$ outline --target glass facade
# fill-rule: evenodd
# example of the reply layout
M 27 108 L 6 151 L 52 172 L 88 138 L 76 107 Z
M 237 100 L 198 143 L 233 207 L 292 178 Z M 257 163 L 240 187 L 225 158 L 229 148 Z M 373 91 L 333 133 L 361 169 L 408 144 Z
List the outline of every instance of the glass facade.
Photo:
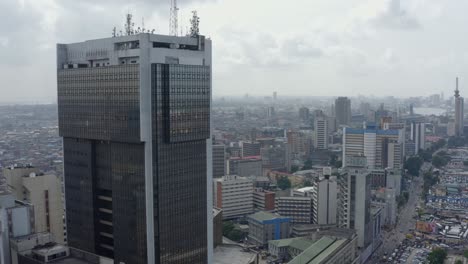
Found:
M 139 103 L 139 65 L 123 65 L 117 66 L 90 68 L 66 69 L 58 71 L 58 107 L 60 131 L 60 136 L 67 137 L 128 142 L 139 142 L 140 130 Z
M 64 137 L 65 182 L 68 241 L 70 246 L 83 250 L 112 258 L 118 263 L 147 263 L 146 240 L 145 182 L 144 167 L 144 145 L 139 138 L 140 131 L 139 104 L 139 65 L 124 65 L 107 67 L 58 70 L 58 98 L 60 135 Z
M 69 246 L 113 258 L 115 263 L 125 263 L 140 264 L 147 263 L 144 143 L 140 139 L 139 65 L 121 65 L 106 67 L 58 70 L 58 98 L 60 135 L 64 137 L 64 155 L 67 223 Z M 156 263 L 175 264 L 189 263 L 207 264 L 207 140 L 210 136 L 210 102 L 211 98 L 210 67 L 206 66 L 153 64 L 151 89 L 152 119 L 154 203 L 154 227 Z
M 154 208 L 155 234 L 155 249 L 161 263 L 170 264 L 181 264 L 185 263 L 206 264 L 207 260 L 207 156 L 206 141 L 210 135 L 210 68 L 206 66 L 174 65 L 164 64 L 153 64 L 152 68 L 153 158 L 155 207 Z

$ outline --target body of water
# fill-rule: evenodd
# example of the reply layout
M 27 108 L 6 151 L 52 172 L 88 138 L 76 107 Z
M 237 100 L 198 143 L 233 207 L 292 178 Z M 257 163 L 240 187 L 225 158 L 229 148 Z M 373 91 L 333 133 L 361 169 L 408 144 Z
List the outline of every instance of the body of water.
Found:
M 415 114 L 426 115 L 445 115 L 447 111 L 446 109 L 429 107 L 416 107 L 414 108 L 414 112 Z

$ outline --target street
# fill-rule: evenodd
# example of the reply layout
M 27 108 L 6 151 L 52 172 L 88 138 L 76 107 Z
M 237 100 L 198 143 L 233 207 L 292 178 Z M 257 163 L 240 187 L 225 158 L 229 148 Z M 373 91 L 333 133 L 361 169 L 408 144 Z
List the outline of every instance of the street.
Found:
M 406 234 L 411 233 L 409 229 L 414 229 L 416 221 L 413 217 L 417 212 L 416 207 L 420 199 L 423 183 L 422 177 L 414 177 L 412 182 L 410 188 L 408 188 L 409 196 L 408 202 L 406 204 L 399 212 L 397 219 L 396 227 L 389 231 L 383 230 L 383 242 L 381 246 L 374 253 L 370 261 L 366 263 L 379 263 L 379 259 L 380 261 L 386 252 L 389 256 L 405 238 Z

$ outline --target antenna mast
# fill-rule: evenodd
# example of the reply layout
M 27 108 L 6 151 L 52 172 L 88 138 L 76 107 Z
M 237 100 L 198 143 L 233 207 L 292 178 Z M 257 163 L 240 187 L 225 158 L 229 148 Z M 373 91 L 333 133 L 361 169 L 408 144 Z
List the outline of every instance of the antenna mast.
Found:
M 193 12 L 192 10 L 192 17 L 190 20 L 191 27 L 190 28 L 190 34 L 188 34 L 192 37 L 198 37 L 199 35 L 199 18 L 195 9 Z
M 170 18 L 169 33 L 170 35 L 177 36 L 178 34 L 178 12 L 179 8 L 177 6 L 177 0 L 171 0 Z
M 126 35 L 131 35 L 134 33 L 133 26 L 134 28 L 134 23 L 132 21 L 132 14 L 128 13 L 126 17 L 125 31 Z

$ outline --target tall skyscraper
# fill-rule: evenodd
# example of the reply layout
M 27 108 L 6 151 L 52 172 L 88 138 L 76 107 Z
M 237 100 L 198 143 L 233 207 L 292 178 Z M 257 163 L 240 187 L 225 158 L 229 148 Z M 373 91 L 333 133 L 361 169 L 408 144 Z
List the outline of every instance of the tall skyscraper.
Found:
M 347 159 L 345 166 L 340 173 L 339 182 L 339 204 L 338 211 L 339 227 L 354 229 L 356 230 L 358 237 L 358 246 L 361 248 L 366 248 L 372 241 L 372 228 L 370 207 L 371 203 L 371 183 L 370 174 L 367 168 L 365 156 L 352 156 Z
M 313 204 L 313 223 L 321 225 L 336 224 L 337 216 L 337 182 L 335 176 L 325 175 L 325 177 L 317 179 L 314 183 L 314 187 L 316 187 L 312 190 Z
M 139 264 L 148 263 L 195 263 L 204 264 L 212 262 L 212 153 L 210 124 L 211 92 L 211 40 L 197 34 L 181 37 L 144 33 L 134 34 L 130 31 L 128 35 L 69 44 L 57 44 L 59 133 L 63 137 L 68 243 L 71 247 L 113 258 L 115 263 Z
M 417 155 L 419 152 L 419 150 L 425 150 L 425 132 L 426 134 L 425 127 L 425 123 L 421 123 L 413 122 L 411 124 L 411 131 L 410 138 L 411 140 L 415 145 L 414 153 Z
M 314 146 L 315 148 L 320 150 L 324 150 L 328 149 L 329 124 L 328 123 L 329 119 L 328 118 L 323 112 L 319 110 L 314 113 L 314 127 L 315 131 L 314 142 Z
M 464 125 L 464 98 L 460 96 L 459 89 L 458 90 L 459 81 L 457 76 L 456 81 L 455 100 L 455 128 L 456 136 L 461 136 L 463 135 Z
M 309 121 L 310 116 L 310 112 L 309 108 L 305 107 L 301 107 L 300 109 L 299 107 L 299 116 L 300 120 L 305 122 Z
M 345 97 L 338 97 L 335 101 L 335 113 L 338 126 L 339 125 L 349 125 L 351 122 L 352 113 L 351 112 L 351 102 L 349 98 Z

